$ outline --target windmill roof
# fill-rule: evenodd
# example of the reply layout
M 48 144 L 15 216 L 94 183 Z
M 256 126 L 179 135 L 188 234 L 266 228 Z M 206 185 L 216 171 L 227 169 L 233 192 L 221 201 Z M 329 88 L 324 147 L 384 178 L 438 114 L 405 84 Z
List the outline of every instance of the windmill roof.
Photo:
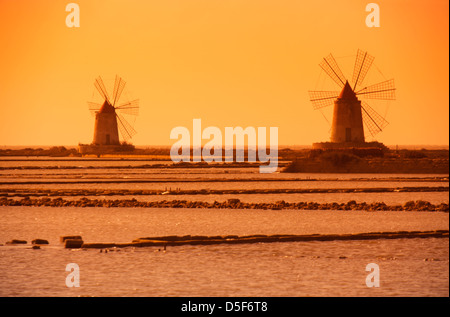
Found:
M 100 113 L 113 113 L 115 112 L 115 108 L 107 101 L 105 99 L 105 101 L 99 110 Z
M 338 98 L 341 99 L 357 99 L 356 95 L 350 86 L 350 85 L 347 80 Z

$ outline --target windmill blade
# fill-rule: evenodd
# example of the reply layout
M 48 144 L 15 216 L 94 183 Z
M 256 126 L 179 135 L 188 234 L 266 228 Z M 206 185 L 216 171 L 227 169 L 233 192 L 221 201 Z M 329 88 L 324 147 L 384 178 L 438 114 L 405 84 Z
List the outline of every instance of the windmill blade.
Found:
M 129 124 L 121 114 L 116 114 L 119 122 L 118 126 L 121 134 L 123 138 L 127 141 L 130 139 L 137 133 L 131 125 L 132 124 Z
M 94 85 L 102 97 L 109 103 L 110 103 L 108 94 L 104 84 L 100 76 L 95 80 Z
M 369 99 L 391 100 L 395 100 L 395 91 L 394 78 L 383 82 L 366 87 L 356 92 L 356 95 Z
M 324 119 L 325 119 L 329 126 L 329 132 L 331 132 L 332 126 L 332 124 L 331 123 L 323 112 L 322 109 L 319 109 L 319 110 L 321 113 Z
M 369 131 L 373 137 L 384 129 L 389 123 L 379 114 L 365 102 L 362 102 L 361 106 L 362 110 L 362 115 L 364 123 Z
M 118 127 L 121 135 L 124 141 L 128 142 L 131 138 L 131 137 L 127 132 L 124 127 L 120 122 L 119 120 L 119 122 Z
M 114 87 L 113 92 L 113 104 L 111 105 L 115 106 L 116 102 L 118 102 L 122 93 L 126 83 L 123 79 L 116 75 Z
M 357 56 L 355 62 L 352 81 L 353 81 L 354 85 L 353 90 L 355 90 L 357 86 L 357 85 L 361 85 L 374 60 L 374 57 L 370 55 L 366 52 L 364 52 L 359 49 L 358 48 Z
M 345 84 L 346 80 L 345 77 L 339 67 L 331 53 L 330 55 L 324 58 L 323 60 L 319 65 L 328 75 L 332 79 L 342 88 Z
M 313 105 L 314 110 L 320 109 L 334 104 L 334 100 L 339 96 L 339 92 L 335 91 L 309 91 L 310 99 Z
M 126 114 L 133 115 L 137 116 L 139 113 L 139 99 L 137 99 L 132 101 L 124 103 L 116 107 L 115 106 L 116 111 Z
M 102 105 L 98 103 L 92 102 L 87 102 L 88 104 L 89 110 L 93 116 L 95 113 L 95 112 L 99 111 Z

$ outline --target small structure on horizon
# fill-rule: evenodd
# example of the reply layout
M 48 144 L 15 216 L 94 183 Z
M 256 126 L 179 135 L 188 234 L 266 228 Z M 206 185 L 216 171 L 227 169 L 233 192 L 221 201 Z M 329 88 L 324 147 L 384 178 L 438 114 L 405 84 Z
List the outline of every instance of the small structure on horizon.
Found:
M 364 131 L 364 124 L 367 130 L 373 137 L 384 129 L 388 123 L 384 117 L 379 114 L 365 101 L 358 100 L 358 96 L 364 99 L 395 100 L 395 91 L 394 80 L 392 79 L 369 86 L 362 86 L 364 80 L 373 62 L 374 58 L 366 52 L 358 50 L 353 72 L 352 87 L 343 74 L 334 58 L 331 54 L 325 58 L 319 65 L 325 72 L 341 89 L 341 91 L 310 91 L 309 94 L 314 109 L 321 109 L 329 106 L 334 105 L 330 142 L 313 143 L 313 149 L 337 149 L 360 148 L 378 147 L 383 148 L 384 144 L 377 142 L 366 142 Z
M 88 102 L 89 109 L 95 117 L 94 134 L 93 142 L 90 144 L 79 144 L 79 152 L 84 155 L 91 154 L 99 155 L 109 153 L 125 152 L 133 150 L 135 147 L 128 143 L 131 138 L 137 133 L 132 125 L 125 119 L 124 115 L 137 116 L 139 111 L 139 100 L 128 101 L 120 104 L 119 101 L 126 83 L 122 78 L 116 76 L 112 95 L 111 99 L 101 77 L 95 79 L 94 85 L 103 100 L 104 103 Z M 119 137 L 119 131 L 124 141 L 121 143 Z

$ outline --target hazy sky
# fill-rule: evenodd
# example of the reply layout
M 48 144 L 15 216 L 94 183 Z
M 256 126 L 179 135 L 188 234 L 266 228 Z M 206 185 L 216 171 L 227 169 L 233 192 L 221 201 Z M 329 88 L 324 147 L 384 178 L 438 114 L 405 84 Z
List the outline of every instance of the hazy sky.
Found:
M 449 145 L 449 0 L 414 1 L 406 0 L 373 1 L 380 6 L 380 28 L 368 28 L 365 23 L 367 1 L 356 0 L 338 1 L 332 0 L 310 1 L 288 0 L 103 0 L 73 0 L 80 6 L 80 28 L 68 28 L 65 22 L 67 1 L 0 0 L 0 110 L 0 145 L 73 145 L 92 142 L 94 122 L 86 102 L 93 99 L 95 78 L 100 74 L 108 85 L 118 73 L 127 83 L 127 98 L 140 98 L 140 113 L 134 125 L 138 133 L 132 140 L 135 145 L 168 145 L 174 143 L 169 138 L 171 129 L 177 126 L 192 128 L 193 118 L 202 118 L 202 127 L 279 127 L 279 144 L 300 145 L 329 140 L 330 127 L 323 115 L 330 115 L 332 109 L 313 110 L 307 90 L 319 90 L 328 85 L 318 63 L 331 52 L 350 79 L 357 48 L 365 50 L 375 57 L 373 74 L 367 77 L 367 85 L 382 77 L 395 79 L 397 101 L 373 105 L 391 124 L 375 139 L 386 144 L 424 144 Z

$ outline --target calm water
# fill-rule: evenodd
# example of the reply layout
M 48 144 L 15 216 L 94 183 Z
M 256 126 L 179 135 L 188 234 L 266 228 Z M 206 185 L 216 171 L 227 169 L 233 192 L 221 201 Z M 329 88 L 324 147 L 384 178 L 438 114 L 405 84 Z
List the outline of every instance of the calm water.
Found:
M 30 245 L 0 246 L 0 296 L 449 296 L 449 240 L 432 238 L 365 241 L 270 243 L 242 245 L 188 246 L 169 247 L 165 252 L 156 248 L 126 248 L 106 253 L 95 250 L 66 250 L 59 242 L 59 237 L 65 235 L 82 235 L 86 242 L 129 242 L 135 238 L 160 235 L 213 235 L 358 233 L 378 231 L 449 230 L 449 214 L 438 212 L 393 212 L 194 209 L 4 207 L 0 207 L 0 245 L 12 239 L 47 239 L 51 244 L 34 251 Z M 162 163 L 139 160 L 133 161 L 39 160 L 26 161 L 0 160 L 0 167 L 38 166 L 42 168 L 29 170 L 0 170 L 0 192 L 10 189 L 161 189 L 289 189 L 397 187 L 448 187 L 448 175 L 342 174 L 259 174 L 257 168 L 177 169 L 134 169 L 117 167 Z M 382 201 L 388 204 L 401 204 L 410 200 L 427 200 L 434 204 L 449 203 L 448 191 L 442 192 L 415 192 L 295 194 L 187 195 L 127 196 L 95 196 L 100 199 L 173 200 L 171 199 L 218 201 L 236 197 L 245 202 L 306 201 L 339 203 L 354 200 L 367 203 Z M 68 288 L 65 284 L 67 263 L 77 263 L 80 268 L 81 288 Z M 380 288 L 369 288 L 365 285 L 366 267 L 371 262 L 380 266 Z M 46 169 L 45 166 L 78 166 L 82 169 Z M 16 181 L 25 182 L 40 180 L 47 184 L 7 184 Z M 148 183 L 126 183 L 131 179 L 156 181 Z M 118 180 L 114 183 L 99 184 L 102 180 Z M 79 183 L 80 179 L 94 181 L 90 184 Z M 70 181 L 70 184 L 55 184 L 59 181 Z M 204 181 L 212 179 L 225 180 L 216 182 Z M 80 199 L 79 195 L 64 199 Z
M 154 249 L 125 249 L 118 252 L 100 253 L 96 251 L 72 251 L 49 248 L 35 250 L 2 247 L 0 261 L 0 296 L 289 296 L 448 296 L 448 274 L 449 270 L 448 253 L 448 239 L 413 239 L 409 240 L 381 240 L 363 243 L 354 241 L 342 242 L 277 243 L 269 244 L 200 247 L 192 246 L 169 248 L 165 252 Z M 77 263 L 80 268 L 80 288 L 66 288 L 65 283 L 66 274 L 65 268 L 68 263 Z M 380 288 L 368 288 L 365 284 L 366 273 L 365 268 L 368 263 L 377 263 L 380 268 Z
M 28 246 L 0 246 L 0 296 L 448 296 L 449 250 L 448 239 L 413 239 L 362 241 L 274 243 L 243 245 L 190 246 L 170 247 L 164 252 L 154 248 L 127 248 L 105 254 L 95 250 L 64 250 L 59 242 L 60 235 L 81 234 L 86 242 L 128 242 L 135 238 L 155 235 L 276 234 L 339 233 L 382 231 L 448 229 L 449 220 L 448 213 L 330 211 L 289 211 L 165 209 L 102 208 L 0 207 L 0 241 L 4 242 L 13 238 L 31 240 L 35 238 L 49 239 L 50 245 L 34 251 Z M 81 287 L 76 290 L 65 287 L 65 265 L 76 262 L 80 267 Z M 378 263 L 381 274 L 381 287 L 377 289 L 365 287 L 366 268 L 367 263 Z

